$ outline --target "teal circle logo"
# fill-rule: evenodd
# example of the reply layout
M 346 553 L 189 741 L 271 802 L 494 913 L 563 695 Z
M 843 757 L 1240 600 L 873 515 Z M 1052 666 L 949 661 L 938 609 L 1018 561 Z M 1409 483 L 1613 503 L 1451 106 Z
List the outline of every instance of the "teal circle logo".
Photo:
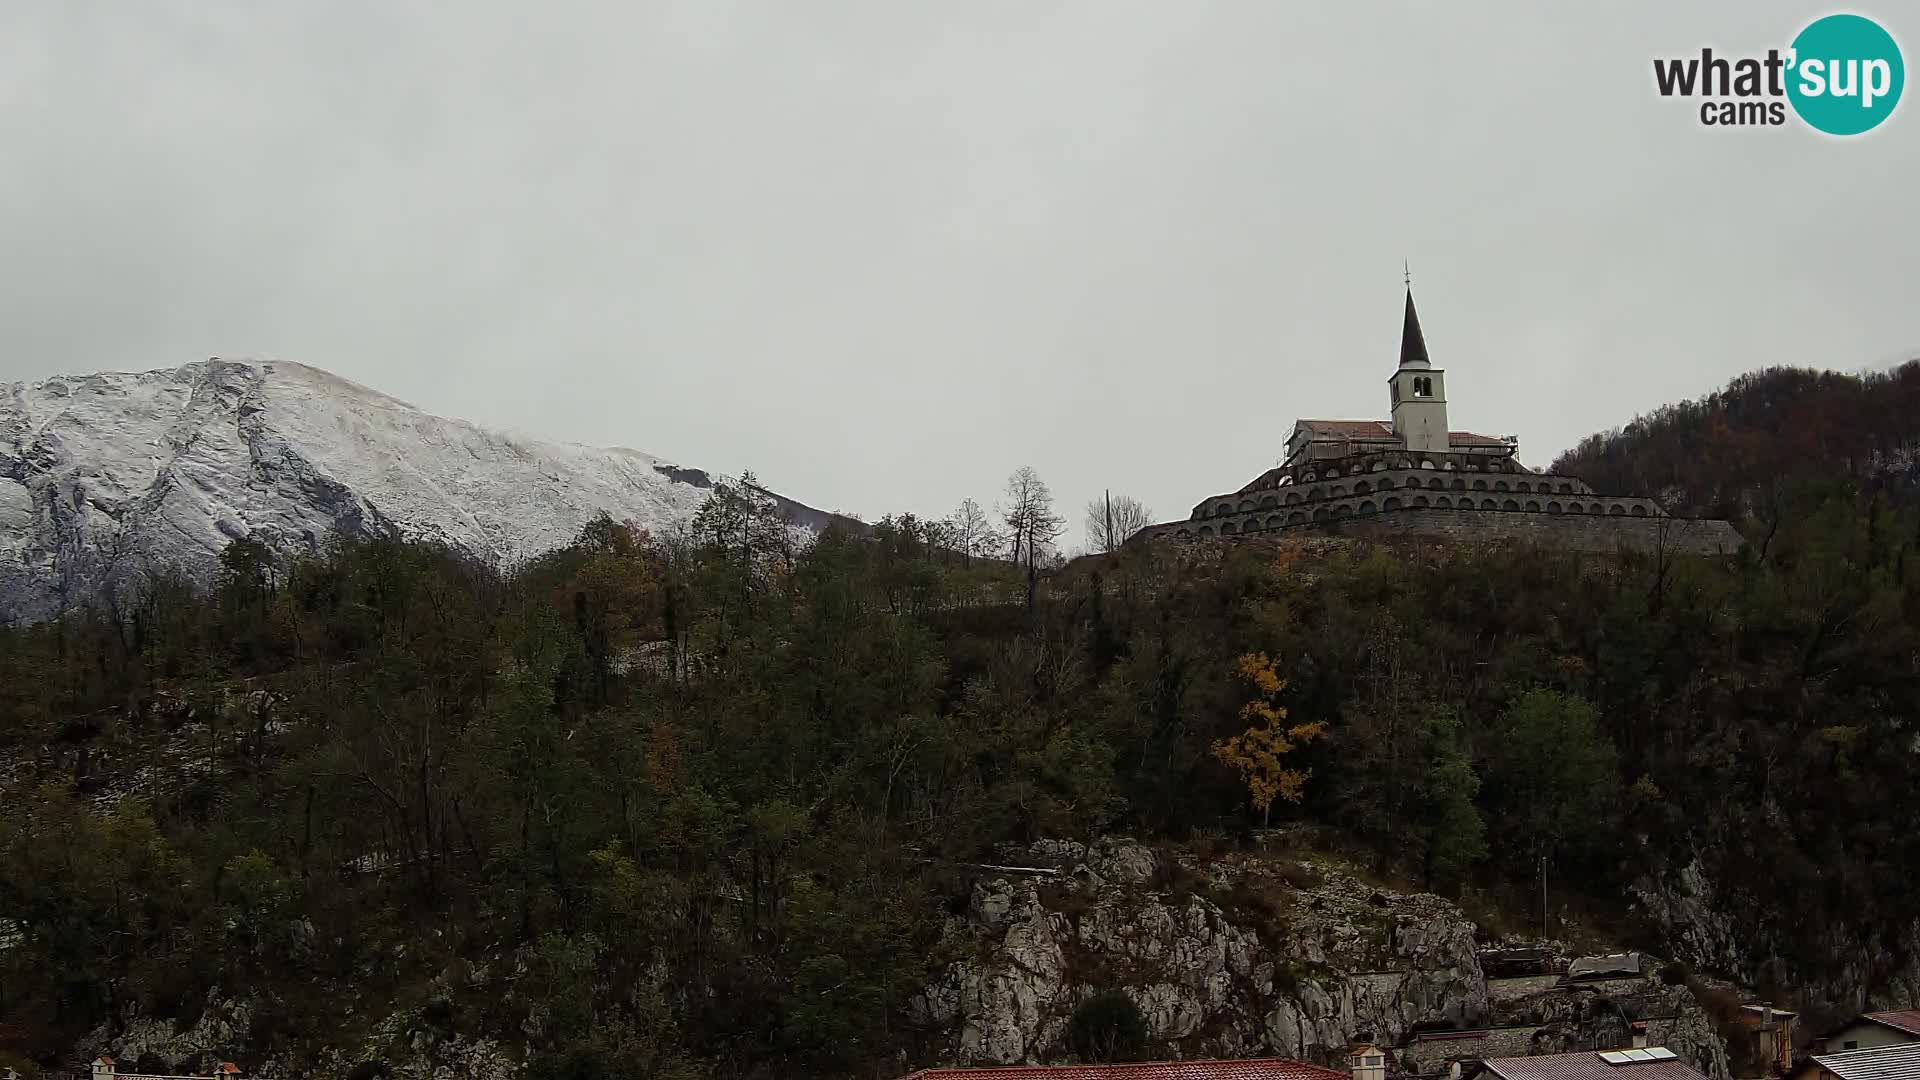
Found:
M 1871 19 L 1850 13 L 1825 16 L 1804 28 L 1793 41 L 1788 96 L 1796 113 L 1810 126 L 1828 134 L 1843 136 L 1861 134 L 1881 124 L 1896 108 L 1904 86 L 1904 66 L 1898 45 L 1887 31 Z

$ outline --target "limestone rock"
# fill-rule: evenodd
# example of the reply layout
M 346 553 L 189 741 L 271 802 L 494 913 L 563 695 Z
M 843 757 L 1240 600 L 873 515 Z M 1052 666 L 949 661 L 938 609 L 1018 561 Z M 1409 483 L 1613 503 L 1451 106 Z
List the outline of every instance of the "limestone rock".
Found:
M 210 997 L 197 1020 L 183 1029 L 167 1019 L 135 1015 L 115 1031 L 105 1025 L 92 1031 L 78 1047 L 86 1057 L 104 1052 L 129 1063 L 149 1054 L 160 1057 L 178 1068 L 183 1062 L 192 1067 L 209 1067 L 231 1057 L 247 1036 L 251 1013 L 246 1003 L 224 999 L 217 994 Z
M 1460 1021 L 1486 1013 L 1487 995 L 1476 954 L 1474 925 L 1440 897 L 1382 893 L 1344 875 L 1321 871 L 1321 885 L 1287 895 L 1273 865 L 1253 862 L 1163 873 L 1162 857 L 1143 845 L 1107 839 L 1091 846 L 1052 840 L 1006 856 L 1012 864 L 1059 870 L 1059 877 L 995 875 L 976 882 L 966 916 L 950 929 L 966 958 L 952 962 L 915 1004 L 918 1018 L 946 1036 L 947 1059 L 970 1064 L 1041 1062 L 1061 1057 L 1060 1039 L 1077 1005 L 1099 989 L 1118 988 L 1134 999 L 1157 1042 L 1184 1056 L 1272 1054 L 1332 1060 L 1357 1031 L 1395 1039 L 1416 1023 Z
M 1769 916 L 1778 898 L 1751 893 L 1712 876 L 1708 860 L 1697 850 L 1679 869 L 1644 877 L 1633 887 L 1637 903 L 1668 938 L 1675 958 L 1699 971 L 1716 973 L 1750 985 L 1782 972 L 1767 970 L 1785 948 L 1784 935 L 1817 941 L 1826 953 L 1841 960 L 1824 981 L 1795 983 L 1796 999 L 1801 1009 L 1843 1014 L 1909 1006 L 1920 991 L 1920 917 L 1909 922 L 1903 932 L 1889 937 L 1833 925 L 1808 925 Z
M 1480 966 L 1478 929 L 1455 905 L 1437 895 L 1380 890 L 1331 863 L 1243 855 L 1181 866 L 1137 843 L 1107 839 L 1088 845 L 1054 840 L 1000 853 L 1011 873 L 987 869 L 975 884 L 965 915 L 950 922 L 948 943 L 957 956 L 924 991 L 912 1010 L 932 1035 L 942 1061 L 973 1065 L 1041 1063 L 1066 1059 L 1062 1038 L 1076 1007 L 1096 992 L 1117 988 L 1136 1003 L 1161 1054 L 1181 1057 L 1278 1055 L 1341 1065 L 1347 1043 L 1362 1033 L 1398 1051 L 1401 1065 L 1430 1071 L 1445 1064 L 1446 1048 L 1430 1042 L 1427 1061 L 1411 1036 L 1415 1030 L 1497 1028 L 1479 1039 L 1490 1054 L 1548 1052 L 1606 1037 L 1627 1041 L 1623 1017 L 1668 1017 L 1657 1036 L 1716 1080 L 1727 1078 L 1726 1048 L 1687 989 L 1649 976 L 1571 990 L 1553 975 L 1501 982 L 1496 996 Z

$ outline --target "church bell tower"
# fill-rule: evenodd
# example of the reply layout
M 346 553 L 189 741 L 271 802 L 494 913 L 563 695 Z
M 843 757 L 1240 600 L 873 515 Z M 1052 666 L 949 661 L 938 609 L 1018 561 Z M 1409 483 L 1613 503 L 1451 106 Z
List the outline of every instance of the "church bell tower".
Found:
M 1392 401 L 1391 417 L 1394 432 L 1407 450 L 1443 452 L 1450 448 L 1449 432 L 1444 387 L 1444 371 L 1431 365 L 1409 286 L 1406 297 L 1405 315 L 1399 365 L 1389 381 Z

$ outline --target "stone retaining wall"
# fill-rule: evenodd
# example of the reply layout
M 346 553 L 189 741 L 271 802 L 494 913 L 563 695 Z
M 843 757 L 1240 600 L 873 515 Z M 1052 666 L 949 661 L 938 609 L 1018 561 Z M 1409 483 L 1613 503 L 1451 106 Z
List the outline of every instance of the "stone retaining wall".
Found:
M 1487 979 L 1489 1000 L 1497 1006 L 1521 1000 L 1538 994 L 1556 991 L 1560 988 L 1562 976 L 1555 974 Z
M 1400 1066 L 1407 1074 L 1430 1075 L 1444 1073 L 1452 1062 L 1460 1060 L 1528 1056 L 1538 1049 L 1535 1037 L 1542 1029 L 1538 1024 L 1514 1027 L 1413 1036 L 1398 1053 Z
M 1644 497 L 1604 496 L 1578 491 L 1566 495 L 1553 489 L 1554 479 L 1497 479 L 1492 490 L 1483 476 L 1470 480 L 1478 487 L 1466 488 L 1469 477 L 1418 473 L 1364 477 L 1352 483 L 1315 485 L 1305 489 L 1250 494 L 1224 498 L 1186 521 L 1149 526 L 1148 533 L 1172 538 L 1209 537 L 1274 531 L 1352 517 L 1362 517 L 1404 509 L 1448 509 L 1608 516 L 1659 517 L 1665 513 L 1656 501 Z M 1424 479 L 1436 485 L 1430 489 L 1418 486 Z M 1574 482 L 1561 479 L 1562 487 L 1572 487 Z
M 1612 553 L 1622 547 L 1650 551 L 1660 547 L 1675 553 L 1714 555 L 1737 553 L 1745 542 L 1727 521 L 1652 517 L 1596 516 L 1497 511 L 1422 508 L 1397 510 L 1282 530 L 1279 534 L 1312 533 L 1369 539 L 1424 538 L 1451 543 L 1523 542 L 1574 550 Z

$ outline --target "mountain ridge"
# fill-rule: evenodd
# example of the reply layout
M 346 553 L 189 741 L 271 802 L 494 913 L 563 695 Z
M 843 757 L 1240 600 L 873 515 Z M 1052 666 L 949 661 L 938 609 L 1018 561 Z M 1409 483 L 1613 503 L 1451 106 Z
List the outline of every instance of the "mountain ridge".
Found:
M 204 581 L 228 542 L 246 536 L 283 551 L 314 551 L 336 535 L 434 541 L 484 561 L 511 563 L 563 546 L 599 512 L 660 531 L 690 518 L 716 483 L 732 479 L 628 447 L 595 447 L 443 417 L 315 366 L 269 357 L 213 358 L 172 368 L 59 376 L 0 385 L 0 621 L 33 621 L 118 592 L 169 567 Z M 797 527 L 818 531 L 836 516 L 775 496 Z

